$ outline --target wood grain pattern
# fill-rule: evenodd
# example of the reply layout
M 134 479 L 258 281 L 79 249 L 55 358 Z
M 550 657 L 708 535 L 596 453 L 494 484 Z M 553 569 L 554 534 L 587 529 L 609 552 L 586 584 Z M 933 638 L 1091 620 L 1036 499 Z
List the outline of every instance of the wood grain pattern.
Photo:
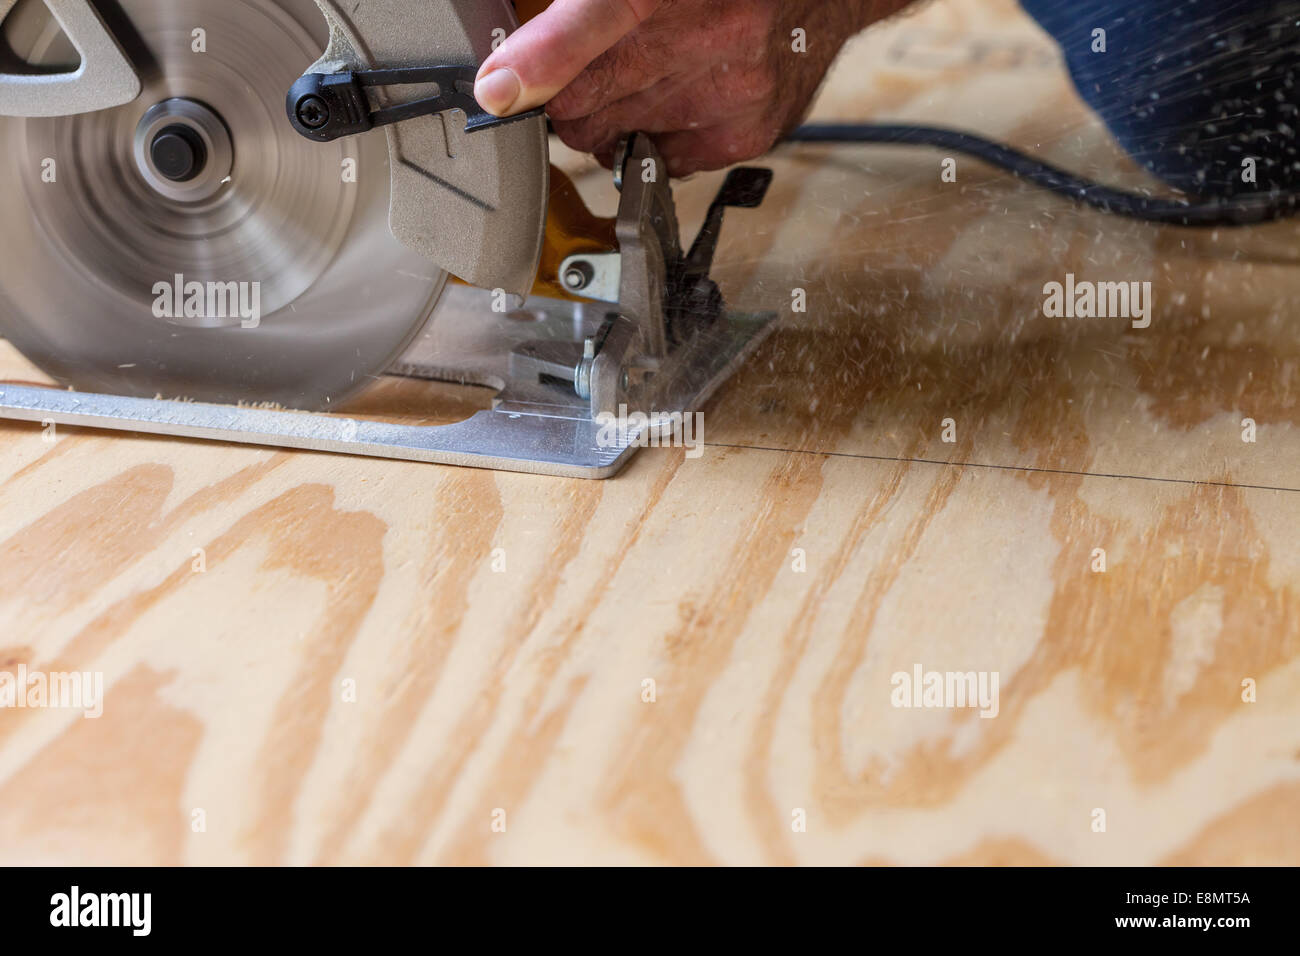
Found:
M 1053 200 L 962 159 L 957 184 L 939 183 L 939 155 L 916 150 L 782 149 L 769 205 L 735 217 L 722 254 L 728 292 L 739 305 L 788 307 L 795 287 L 809 296 L 707 411 L 704 456 L 649 449 L 615 482 L 593 483 L 60 429 L 53 444 L 34 425 L 0 424 L 0 669 L 103 671 L 108 691 L 100 720 L 61 710 L 0 710 L 0 861 L 8 863 L 1300 863 L 1300 792 L 1300 439 L 1297 224 L 1196 235 L 1107 219 Z M 1144 182 L 1077 101 L 1046 38 L 1005 0 L 949 0 L 862 37 L 845 56 L 818 105 L 818 118 L 903 117 L 977 129 L 1117 183 Z M 1082 278 L 1151 280 L 1156 308 L 1149 330 L 1118 320 L 1044 318 L 1041 287 L 1070 270 Z M 999 672 L 1000 713 L 893 708 L 890 676 L 917 663 L 934 670 Z M 367 413 L 448 421 L 481 404 L 482 395 L 415 383 L 391 383 L 362 400 Z M 719 179 L 711 175 L 680 189 L 682 217 L 696 223 Z M 568 155 L 579 188 L 606 204 L 605 174 Z M 6 349 L 0 376 L 31 380 L 40 375 Z M 1091 571 L 1094 548 L 1106 549 L 1107 572 Z M 1244 417 L 1257 422 L 1258 441 L 1242 442 Z M 1256 681 L 1257 702 L 1242 702 L 1242 680 Z

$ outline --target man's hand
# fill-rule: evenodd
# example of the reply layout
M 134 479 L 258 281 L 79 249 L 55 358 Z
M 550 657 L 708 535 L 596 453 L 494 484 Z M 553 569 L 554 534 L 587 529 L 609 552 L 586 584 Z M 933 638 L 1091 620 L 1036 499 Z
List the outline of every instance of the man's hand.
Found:
M 906 5 L 909 0 L 558 0 L 512 35 L 482 64 L 475 91 L 478 101 L 495 115 L 512 115 L 547 103 L 556 132 L 569 147 L 593 153 L 608 167 L 621 135 L 636 130 L 651 133 L 673 176 L 731 165 L 765 153 L 803 118 L 825 74 L 847 39 L 870 23 Z

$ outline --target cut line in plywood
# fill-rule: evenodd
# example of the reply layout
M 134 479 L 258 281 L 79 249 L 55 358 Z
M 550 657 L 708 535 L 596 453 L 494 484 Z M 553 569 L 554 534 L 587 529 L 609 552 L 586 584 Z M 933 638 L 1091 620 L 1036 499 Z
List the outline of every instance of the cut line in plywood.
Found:
M 924 464 L 961 469 L 965 468 L 986 469 L 1034 474 L 1055 475 L 1124 480 L 1295 493 L 1300 493 L 1300 487 L 1291 487 L 1247 484 L 1236 482 L 1190 479 L 1119 473 L 1105 473 L 978 462 L 859 454 L 835 451 L 818 451 L 755 445 L 729 444 L 710 442 L 704 447 L 739 449 L 786 454 L 796 454 L 910 464 Z

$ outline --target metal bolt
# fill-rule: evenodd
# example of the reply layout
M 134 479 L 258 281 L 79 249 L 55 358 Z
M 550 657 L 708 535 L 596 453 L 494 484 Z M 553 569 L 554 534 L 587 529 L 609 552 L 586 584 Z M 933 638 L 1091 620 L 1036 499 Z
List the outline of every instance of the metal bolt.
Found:
M 327 103 L 318 96 L 306 96 L 297 104 L 296 114 L 299 122 L 308 129 L 320 129 L 328 123 L 330 118 L 330 111 Z
M 596 353 L 596 344 L 593 338 L 585 338 L 583 345 L 583 360 L 575 367 L 574 382 L 575 392 L 580 399 L 587 400 L 591 399 L 591 379 Z
M 202 139 L 196 131 L 183 124 L 172 124 L 160 131 L 149 146 L 150 157 L 157 172 L 167 180 L 179 183 L 190 181 L 201 173 L 207 158 L 207 151 Z
M 579 291 L 586 288 L 594 279 L 595 271 L 591 263 L 584 260 L 578 260 L 572 264 L 563 277 L 564 286 L 571 291 Z

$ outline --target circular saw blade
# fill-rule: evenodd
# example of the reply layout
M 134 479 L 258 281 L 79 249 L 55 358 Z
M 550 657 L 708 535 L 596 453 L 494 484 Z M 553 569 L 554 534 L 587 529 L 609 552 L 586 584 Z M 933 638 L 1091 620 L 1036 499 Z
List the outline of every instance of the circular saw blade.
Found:
M 78 390 L 223 402 L 267 402 L 298 408 L 327 408 L 368 384 L 396 359 L 427 320 L 447 274 L 394 240 L 388 226 L 389 159 L 382 135 L 316 145 L 294 133 L 283 113 L 285 91 L 326 45 L 327 27 L 313 0 L 119 0 L 126 23 L 113 25 L 140 70 L 144 89 L 138 100 L 117 109 L 50 119 L 0 119 L 0 220 L 6 224 L 0 263 L 0 332 L 47 373 Z M 158 103 L 198 104 L 189 113 L 209 117 L 208 163 L 224 162 L 216 185 L 179 198 L 142 168 L 137 131 L 157 128 Z M 51 23 L 16 53 L 36 64 L 58 46 L 58 29 Z

